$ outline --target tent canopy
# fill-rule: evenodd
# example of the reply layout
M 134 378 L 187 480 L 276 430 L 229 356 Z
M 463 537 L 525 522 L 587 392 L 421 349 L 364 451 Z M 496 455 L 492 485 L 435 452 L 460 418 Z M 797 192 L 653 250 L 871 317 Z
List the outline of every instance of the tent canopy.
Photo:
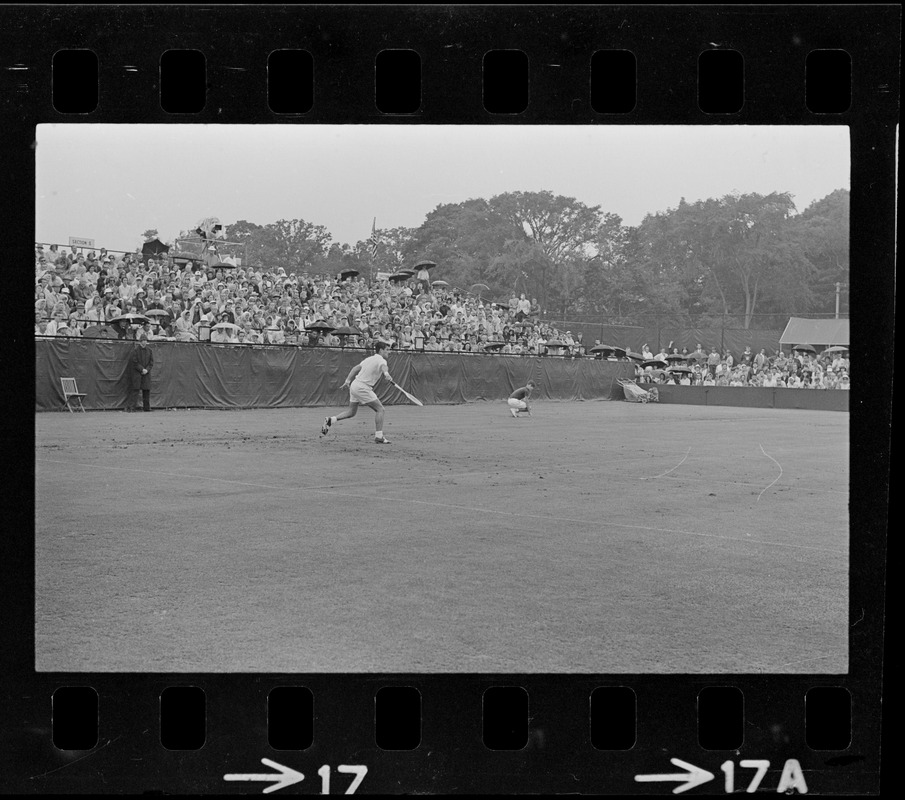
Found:
M 780 345 L 810 344 L 818 348 L 834 345 L 850 345 L 849 319 L 812 319 L 791 317 L 780 338 Z

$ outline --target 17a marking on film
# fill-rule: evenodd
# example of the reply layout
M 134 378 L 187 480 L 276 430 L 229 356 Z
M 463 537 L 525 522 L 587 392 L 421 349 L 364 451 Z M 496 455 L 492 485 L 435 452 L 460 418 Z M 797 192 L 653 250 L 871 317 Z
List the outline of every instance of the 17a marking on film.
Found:
M 305 777 L 303 773 L 274 761 L 263 757 L 261 761 L 264 765 L 278 771 L 269 773 L 229 773 L 222 776 L 225 781 L 263 782 L 271 784 L 262 789 L 262 793 L 271 793 L 301 782 Z M 355 775 L 351 782 L 345 789 L 345 794 L 349 795 L 354 794 L 362 782 L 368 770 L 365 765 L 339 765 L 336 769 L 338 773 Z M 321 794 L 330 794 L 331 780 L 331 769 L 329 765 L 322 765 L 317 773 L 321 780 Z
M 707 783 L 716 777 L 714 773 L 677 758 L 670 758 L 671 764 L 686 771 L 678 773 L 635 774 L 635 782 L 675 782 L 679 784 L 671 792 L 677 794 Z M 800 763 L 795 759 L 786 759 L 776 791 L 781 794 L 795 791 L 806 795 L 808 789 Z M 757 791 L 770 767 L 770 761 L 761 759 L 744 759 L 739 761 L 739 766 L 744 769 L 752 769 L 756 771 L 745 789 L 745 793 L 753 793 Z M 724 789 L 727 794 L 735 792 L 735 762 L 728 760 L 721 763 L 720 768 L 724 775 Z

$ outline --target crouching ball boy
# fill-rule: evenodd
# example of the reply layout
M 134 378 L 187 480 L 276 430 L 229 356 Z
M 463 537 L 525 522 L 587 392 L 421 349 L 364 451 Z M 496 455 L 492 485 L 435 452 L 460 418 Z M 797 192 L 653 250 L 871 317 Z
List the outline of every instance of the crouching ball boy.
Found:
M 532 391 L 535 387 L 534 381 L 529 381 L 525 386 L 517 389 L 510 395 L 508 400 L 509 410 L 513 418 L 517 418 L 519 413 L 526 413 L 531 416 L 530 408 L 528 401 Z
M 341 388 L 349 388 L 349 409 L 335 416 L 327 416 L 321 429 L 321 436 L 326 435 L 331 427 L 339 421 L 356 416 L 359 405 L 367 405 L 375 411 L 375 442 L 381 444 L 390 443 L 383 435 L 384 408 L 374 392 L 374 388 L 382 376 L 392 383 L 388 369 L 387 362 L 382 354 L 390 345 L 379 340 L 375 345 L 375 354 L 366 358 L 352 369 Z

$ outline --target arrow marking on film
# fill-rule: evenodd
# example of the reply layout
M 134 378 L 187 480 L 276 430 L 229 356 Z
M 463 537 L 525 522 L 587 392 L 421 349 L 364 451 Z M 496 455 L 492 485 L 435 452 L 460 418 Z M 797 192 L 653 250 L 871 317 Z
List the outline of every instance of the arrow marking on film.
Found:
M 260 761 L 266 766 L 276 769 L 279 773 L 249 774 L 224 774 L 224 781 L 258 781 L 270 782 L 274 784 L 263 789 L 263 793 L 270 793 L 302 781 L 305 777 L 302 773 L 268 759 L 264 758 Z
M 639 775 L 635 776 L 635 782 L 651 782 L 674 781 L 682 782 L 683 784 L 673 789 L 673 793 L 677 794 L 706 783 L 716 777 L 713 773 L 676 758 L 671 758 L 671 763 L 688 771 L 684 773 Z

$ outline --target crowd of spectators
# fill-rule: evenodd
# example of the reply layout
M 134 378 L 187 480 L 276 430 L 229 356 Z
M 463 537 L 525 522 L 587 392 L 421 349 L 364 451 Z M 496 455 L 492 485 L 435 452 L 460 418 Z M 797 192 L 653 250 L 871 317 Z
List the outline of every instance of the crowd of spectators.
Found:
M 655 354 L 644 345 L 641 355 L 644 359 L 636 368 L 636 378 L 641 382 L 660 384 L 670 383 L 680 385 L 818 389 L 850 389 L 850 359 L 847 351 L 841 348 L 829 349 L 821 353 L 800 350 L 787 354 L 780 351 L 769 356 L 762 348 L 756 355 L 747 347 L 737 360 L 730 352 L 711 348 L 709 354 L 699 343 L 695 351 L 662 350 Z
M 358 275 L 346 278 L 256 267 L 217 268 L 136 253 L 90 252 L 37 245 L 35 257 L 35 336 L 109 335 L 130 339 L 144 333 L 150 341 L 201 341 L 231 345 L 306 345 L 334 347 L 367 347 L 378 338 L 403 351 L 583 356 L 588 352 L 581 333 L 576 336 L 541 322 L 537 301 L 513 295 L 507 303 L 491 303 L 459 289 L 433 285 L 425 269 L 407 281 L 367 280 Z M 791 387 L 849 389 L 849 361 L 846 353 L 752 353 L 749 347 L 736 361 L 731 352 L 705 351 L 699 343 L 695 352 L 666 348 L 655 354 L 645 344 L 640 354 L 632 354 L 638 363 L 635 376 L 643 382 L 692 385 Z M 152 321 L 139 325 L 113 322 L 126 314 L 147 315 Z M 347 335 L 333 333 L 345 327 L 358 332 Z M 642 363 L 661 360 L 660 366 Z M 322 322 L 322 330 L 311 329 Z
M 224 344 L 282 344 L 365 347 L 378 338 L 402 350 L 544 354 L 550 342 L 555 354 L 584 355 L 582 339 L 540 322 L 537 301 L 514 296 L 506 303 L 493 303 L 454 288 L 435 286 L 422 277 L 402 282 L 348 278 L 256 268 L 200 268 L 190 263 L 174 264 L 170 258 L 145 259 L 138 253 L 87 253 L 49 251 L 39 246 L 36 251 L 36 335 L 79 336 L 88 328 L 108 327 L 116 318 L 126 314 L 143 314 L 155 317 L 141 329 L 129 325 L 113 326 L 121 339 L 144 332 L 150 340 L 207 341 Z M 349 327 L 360 333 L 346 336 L 308 330 L 318 323 L 336 330 Z

